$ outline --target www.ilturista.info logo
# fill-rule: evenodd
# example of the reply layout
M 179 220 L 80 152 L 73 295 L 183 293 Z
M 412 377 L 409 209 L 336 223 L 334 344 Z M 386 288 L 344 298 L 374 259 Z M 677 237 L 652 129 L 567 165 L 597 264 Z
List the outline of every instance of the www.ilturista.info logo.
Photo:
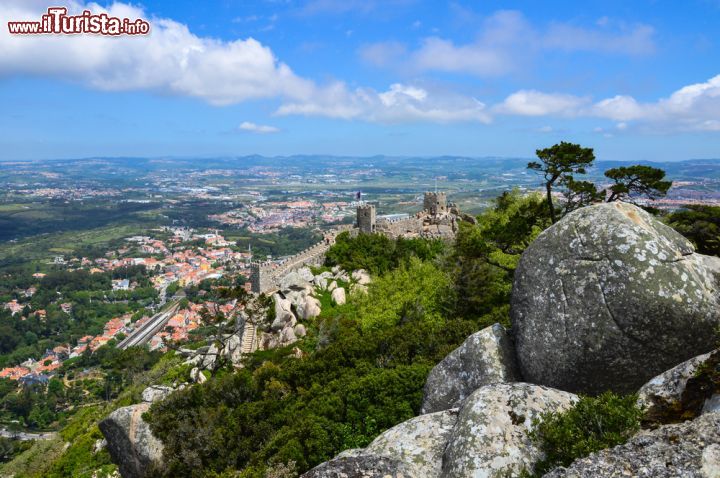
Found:
M 133 19 L 113 17 L 105 13 L 95 14 L 88 10 L 83 11 L 81 15 L 68 15 L 67 7 L 50 7 L 39 21 L 8 21 L 8 29 L 11 34 L 29 35 L 36 34 L 90 34 L 115 36 L 122 35 L 147 35 L 150 31 L 150 23 L 143 19 Z

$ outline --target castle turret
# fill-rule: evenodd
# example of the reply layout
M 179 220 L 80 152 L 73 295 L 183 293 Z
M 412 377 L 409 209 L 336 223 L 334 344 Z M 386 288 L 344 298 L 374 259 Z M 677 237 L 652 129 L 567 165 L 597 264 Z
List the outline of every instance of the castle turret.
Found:
M 362 204 L 357 207 L 357 226 L 360 233 L 369 234 L 374 233 L 376 229 L 376 211 L 374 205 L 366 204 Z
M 424 210 L 432 215 L 436 215 L 447 212 L 448 209 L 447 204 L 447 198 L 445 192 L 426 192 L 424 195 Z
M 262 291 L 261 265 L 261 264 L 257 262 L 252 262 L 250 266 L 250 278 L 251 288 L 252 292 L 261 293 Z

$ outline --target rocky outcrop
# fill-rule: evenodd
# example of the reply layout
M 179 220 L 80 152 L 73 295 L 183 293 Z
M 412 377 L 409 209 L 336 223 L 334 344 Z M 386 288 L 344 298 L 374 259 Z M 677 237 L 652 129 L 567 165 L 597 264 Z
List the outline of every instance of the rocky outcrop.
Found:
M 153 385 L 146 388 L 142 393 L 142 398 L 143 402 L 152 403 L 158 401 L 164 400 L 168 395 L 174 391 L 173 387 L 157 385 Z
M 321 312 L 320 301 L 316 298 L 308 295 L 301 304 L 297 308 L 300 318 L 304 320 L 308 320 L 313 318 L 319 316 Z
M 337 305 L 342 305 L 346 303 L 346 296 L 345 289 L 341 287 L 338 287 L 333 289 L 331 295 L 331 300 Z
M 118 465 L 122 478 L 142 478 L 154 476 L 154 471 L 161 463 L 163 447 L 161 442 L 153 436 L 148 425 L 142 418 L 142 414 L 149 410 L 150 404 L 148 402 L 121 408 L 113 412 L 104 420 L 99 423 L 99 427 L 107 442 L 107 448 L 114 463 Z
M 487 384 L 519 381 L 520 378 L 515 360 L 515 353 L 511 340 L 506 331 L 499 323 L 469 336 L 462 345 L 453 351 L 431 370 L 425 385 L 421 413 L 430 413 L 457 407 L 471 394 L 477 389 Z
M 367 285 L 371 283 L 371 278 L 367 271 L 361 269 L 352 272 L 351 278 L 361 285 Z
M 696 254 L 689 241 L 636 206 L 616 202 L 586 207 L 575 211 L 545 231 L 526 249 L 515 272 L 511 308 L 519 366 L 525 380 L 575 392 L 596 393 L 609 389 L 623 393 L 633 392 L 650 378 L 697 354 L 711 350 L 716 343 L 720 312 L 716 271 L 720 260 Z
M 546 387 L 522 383 L 488 385 L 477 390 L 467 399 L 460 410 L 457 425 L 453 430 L 444 455 L 442 476 L 446 478 L 465 477 L 500 477 L 517 476 L 524 471 L 532 472 L 535 465 L 542 456 L 542 452 L 529 436 L 534 420 L 544 413 L 561 411 L 569 408 L 578 400 L 575 395 Z
M 343 456 L 324 463 L 303 474 L 301 478 L 420 478 L 413 474 L 413 470 L 405 463 L 399 460 L 381 456 L 367 455 L 362 455 L 358 456 Z
M 431 414 L 421 415 L 398 425 L 380 435 L 365 449 L 365 453 L 397 459 L 409 465 L 413 470 L 413 476 L 431 478 L 441 476 L 443 454 L 448 442 L 451 433 L 456 424 L 458 416 L 458 410 L 454 409 Z
M 307 333 L 305 326 L 301 324 L 297 324 L 294 328 L 294 332 L 297 337 L 304 337 L 308 334 Z
M 720 411 L 720 349 L 710 353 L 704 354 L 689 360 L 657 376 L 644 385 L 638 392 L 638 406 L 645 411 L 645 425 L 655 425 L 682 421 L 696 417 L 703 413 Z
M 343 475 L 351 464 L 354 473 L 346 476 L 387 476 L 383 474 L 373 475 L 377 463 L 392 464 L 383 472 L 392 473 L 402 472 L 406 478 L 437 478 L 441 475 L 443 454 L 451 432 L 456 423 L 458 411 L 455 409 L 416 417 L 391 428 L 376 438 L 367 448 L 346 450 L 334 459 L 320 466 L 303 476 L 322 477 L 338 477 Z
M 559 468 L 545 475 L 545 478 L 607 478 L 623 476 L 647 478 L 673 478 L 677 477 L 696 478 L 717 478 L 720 474 L 720 414 L 710 413 L 691 421 L 663 426 L 655 430 L 641 432 L 622 445 L 595 453 L 585 458 L 577 460 L 567 468 Z

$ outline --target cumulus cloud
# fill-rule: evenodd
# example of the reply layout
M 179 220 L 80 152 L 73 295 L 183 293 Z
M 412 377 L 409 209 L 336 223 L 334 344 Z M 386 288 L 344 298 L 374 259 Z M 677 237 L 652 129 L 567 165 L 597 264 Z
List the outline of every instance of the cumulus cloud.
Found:
M 301 98 L 309 96 L 316 87 L 313 83 L 298 76 L 285 64 L 277 60 L 270 49 L 253 38 L 228 42 L 195 36 L 185 25 L 169 19 L 153 18 L 150 35 L 115 38 L 91 35 L 59 36 L 51 35 L 19 36 L 10 35 L 6 29 L 0 29 L 0 75 L 25 74 L 55 77 L 76 81 L 97 89 L 114 91 L 129 90 L 153 90 L 161 93 L 197 97 L 215 105 L 226 105 L 251 99 L 275 97 Z M 7 0 L 0 5 L 0 18 L 19 20 L 38 20 L 48 6 L 47 1 Z M 148 18 L 141 8 L 121 3 L 114 3 L 106 9 L 94 3 L 83 3 L 72 0 L 66 4 L 70 13 L 77 14 L 87 9 L 95 13 L 104 13 L 123 18 Z
M 425 38 L 419 47 L 409 52 L 404 66 L 417 71 L 436 71 L 466 73 L 478 76 L 494 76 L 503 75 L 526 69 L 529 63 L 545 51 L 586 52 L 625 55 L 646 55 L 655 51 L 654 28 L 641 24 L 630 26 L 622 24 L 616 25 L 609 21 L 587 27 L 557 22 L 543 28 L 532 25 L 521 12 L 512 10 L 500 10 L 481 20 L 476 39 L 470 43 L 461 44 L 436 36 Z M 397 52 L 403 45 L 379 43 L 375 45 L 367 45 L 361 52 L 361 56 L 371 63 L 383 65 L 390 62 L 375 62 L 379 53 Z
M 607 119 L 617 122 L 615 128 L 620 131 L 629 130 L 632 122 L 650 126 L 655 125 L 660 126 L 665 130 L 690 131 L 720 131 L 720 74 L 706 81 L 682 87 L 667 97 L 650 102 L 641 102 L 629 95 L 618 95 L 591 103 L 590 98 L 554 93 L 545 93 L 532 90 L 522 90 L 512 94 L 499 104 L 493 107 L 492 111 L 499 114 L 531 116 L 590 117 Z
M 600 101 L 595 104 L 591 113 L 598 116 L 622 122 L 622 124 L 631 120 L 640 121 L 644 123 L 654 123 L 663 124 L 679 130 L 720 131 L 720 74 L 704 82 L 685 86 L 674 92 L 668 98 L 662 98 L 657 101 L 642 103 L 629 96 L 618 96 Z
M 418 86 L 395 83 L 388 90 L 380 92 L 370 88 L 358 88 L 350 91 L 344 83 L 335 83 L 331 88 L 324 90 L 322 94 L 308 101 L 286 103 L 277 110 L 277 115 L 295 115 L 320 116 L 344 119 L 358 119 L 375 122 L 392 123 L 410 121 L 427 121 L 443 123 L 459 121 L 470 121 L 489 123 L 491 118 L 485 104 L 473 98 L 442 92 L 432 91 Z
M 496 106 L 495 110 L 501 113 L 525 116 L 545 116 L 550 115 L 569 116 L 573 116 L 577 115 L 581 106 L 589 102 L 589 99 L 566 94 L 550 93 L 545 93 L 534 90 L 521 90 L 508 96 L 500 105 Z
M 528 52 L 528 46 L 535 43 L 529 40 L 534 34 L 529 24 L 520 12 L 512 11 L 500 11 L 485 19 L 479 36 L 476 41 L 470 44 L 458 45 L 449 40 L 436 37 L 426 38 L 418 49 L 411 53 L 410 59 L 411 67 L 420 70 L 430 70 L 450 72 L 462 72 L 485 76 L 501 75 L 512 71 L 523 63 L 522 60 Z
M 268 125 L 259 125 L 255 123 L 246 121 L 240 124 L 238 128 L 239 130 L 244 131 L 261 134 L 278 133 L 280 130 L 276 127 Z

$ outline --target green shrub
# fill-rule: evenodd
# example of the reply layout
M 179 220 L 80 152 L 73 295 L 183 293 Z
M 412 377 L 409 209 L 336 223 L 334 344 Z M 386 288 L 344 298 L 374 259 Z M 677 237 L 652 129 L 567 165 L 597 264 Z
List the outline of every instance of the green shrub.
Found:
M 575 460 L 597 451 L 624 443 L 639 429 L 642 412 L 636 405 L 637 395 L 619 396 L 609 391 L 597 397 L 582 397 L 573 408 L 563 412 L 543 414 L 541 418 L 535 421 L 531 436 L 539 445 L 545 454 L 545 459 L 536 465 L 535 472 L 538 477 L 557 466 L 568 466 Z

